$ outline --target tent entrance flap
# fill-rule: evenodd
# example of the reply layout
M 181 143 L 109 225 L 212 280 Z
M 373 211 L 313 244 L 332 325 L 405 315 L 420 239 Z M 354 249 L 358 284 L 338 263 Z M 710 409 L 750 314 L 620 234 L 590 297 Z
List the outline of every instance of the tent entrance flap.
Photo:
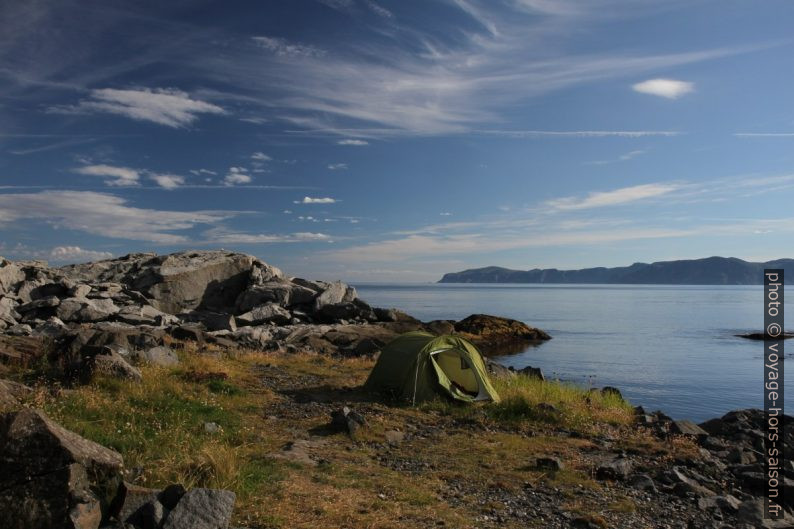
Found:
M 430 353 L 438 366 L 444 373 L 451 383 L 459 390 L 475 398 L 480 392 L 480 385 L 473 371 L 464 357 L 457 349 L 447 349 L 446 350 L 434 351 Z

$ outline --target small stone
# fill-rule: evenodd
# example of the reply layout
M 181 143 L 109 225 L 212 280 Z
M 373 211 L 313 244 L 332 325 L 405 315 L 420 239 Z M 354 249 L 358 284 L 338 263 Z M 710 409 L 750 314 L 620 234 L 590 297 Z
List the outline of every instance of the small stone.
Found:
M 218 433 L 221 429 L 221 428 L 217 423 L 213 422 L 205 422 L 204 425 L 204 429 L 205 433 L 212 434 Z
M 560 459 L 555 457 L 543 457 L 541 458 L 537 458 L 535 464 L 536 468 L 543 470 L 552 471 L 554 472 L 562 470 L 564 466 Z
M 405 435 L 403 432 L 395 430 L 389 430 L 384 432 L 384 435 L 387 443 L 391 445 L 397 445 L 403 442 Z
M 628 479 L 628 484 L 635 489 L 650 492 L 656 492 L 656 487 L 654 482 L 652 478 L 646 474 L 635 474 Z
M 689 420 L 676 420 L 671 423 L 670 430 L 672 433 L 682 435 L 694 437 L 701 439 L 705 439 L 709 434 L 701 427 Z

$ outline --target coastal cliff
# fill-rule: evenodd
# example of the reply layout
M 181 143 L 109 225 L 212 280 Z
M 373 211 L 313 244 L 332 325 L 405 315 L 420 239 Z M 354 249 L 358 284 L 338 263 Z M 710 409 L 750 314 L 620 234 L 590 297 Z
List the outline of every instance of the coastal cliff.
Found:
M 611 268 L 599 267 L 576 270 L 536 269 L 522 271 L 493 266 L 445 274 L 438 283 L 496 283 L 599 284 L 741 285 L 750 285 L 763 284 L 763 269 L 785 269 L 786 283 L 794 283 L 794 259 L 782 259 L 765 262 L 748 262 L 737 258 L 711 257 L 703 259 L 670 261 L 649 263 L 635 263 L 629 266 Z

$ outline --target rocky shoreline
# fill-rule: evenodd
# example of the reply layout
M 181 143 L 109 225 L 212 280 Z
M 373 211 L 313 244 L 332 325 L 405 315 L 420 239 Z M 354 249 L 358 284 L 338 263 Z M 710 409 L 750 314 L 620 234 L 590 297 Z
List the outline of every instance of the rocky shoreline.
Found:
M 213 348 L 288 353 L 311 352 L 327 357 L 350 358 L 371 356 L 396 335 L 413 330 L 460 334 L 487 350 L 495 344 L 501 349 L 552 338 L 545 333 L 513 320 L 477 314 L 460 321 L 421 322 L 398 310 L 371 307 L 347 284 L 285 277 L 281 271 L 249 255 L 227 252 L 185 252 L 163 256 L 136 253 L 118 259 L 59 268 L 48 267 L 44 262 L 0 262 L 0 408 L 17 408 L 33 389 L 2 377 L 16 367 L 45 366 L 46 380 L 74 386 L 86 383 L 97 373 L 127 380 L 141 380 L 141 365 L 174 366 L 180 362 L 173 349 L 180 343 L 211 344 Z M 177 485 L 162 490 L 144 489 L 123 481 L 121 455 L 62 428 L 40 412 L 28 408 L 0 415 L 0 512 L 10 513 L 13 527 L 67 527 L 78 529 L 105 527 L 227 528 L 236 498 L 230 491 L 197 488 L 187 491 Z M 636 424 L 661 440 L 685 439 L 699 447 L 697 457 L 681 461 L 627 450 L 614 438 L 591 439 L 597 457 L 592 462 L 593 477 L 647 503 L 661 518 L 658 527 L 793 527 L 791 517 L 779 523 L 763 520 L 763 414 L 758 410 L 735 411 L 699 425 L 636 409 Z M 553 497 L 538 502 L 555 521 L 550 527 L 607 527 L 597 519 L 557 517 Z M 794 508 L 794 465 L 789 460 L 784 468 L 787 509 Z M 552 457 L 534 462 L 543 471 L 559 471 L 565 463 Z M 787 419 L 784 440 L 788 454 L 794 445 L 791 421 Z M 515 373 L 490 362 L 495 377 L 516 377 Z M 507 512 L 518 520 L 529 514 L 526 508 Z M 516 497 L 488 500 L 513 505 Z M 540 411 L 552 415 L 558 412 L 551 405 Z M 540 371 L 526 371 L 525 375 L 538 376 Z

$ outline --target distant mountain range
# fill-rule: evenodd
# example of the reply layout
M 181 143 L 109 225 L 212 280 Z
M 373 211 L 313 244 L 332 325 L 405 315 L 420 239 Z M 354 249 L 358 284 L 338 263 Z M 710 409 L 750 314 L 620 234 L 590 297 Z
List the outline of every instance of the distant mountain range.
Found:
M 574 283 L 605 284 L 670 284 L 693 285 L 750 285 L 763 283 L 763 270 L 772 268 L 785 269 L 785 283 L 794 283 L 794 259 L 782 259 L 760 263 L 756 262 L 749 262 L 736 258 L 711 257 L 700 259 L 657 262 L 651 263 L 635 263 L 629 266 L 610 268 L 601 267 L 576 270 L 536 269 L 524 271 L 492 266 L 445 274 L 438 283 L 545 283 L 570 284 Z

